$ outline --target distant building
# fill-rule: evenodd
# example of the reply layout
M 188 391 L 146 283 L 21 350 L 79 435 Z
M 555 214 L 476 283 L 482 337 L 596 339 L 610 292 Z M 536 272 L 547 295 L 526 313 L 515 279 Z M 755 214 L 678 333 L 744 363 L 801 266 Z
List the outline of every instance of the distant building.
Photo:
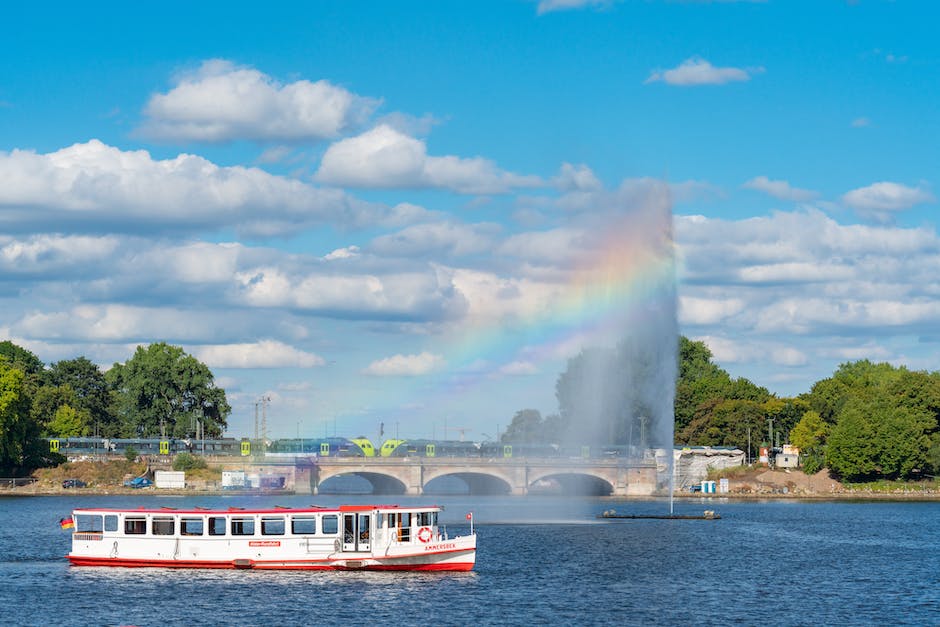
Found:
M 745 453 L 740 449 L 732 447 L 688 446 L 686 447 L 674 447 L 673 454 L 675 486 L 679 490 L 696 485 L 700 485 L 707 477 L 709 469 L 719 470 L 744 465 L 745 461 Z
M 775 455 L 774 464 L 776 468 L 798 468 L 800 465 L 800 449 L 788 444 L 783 446 L 781 450 Z

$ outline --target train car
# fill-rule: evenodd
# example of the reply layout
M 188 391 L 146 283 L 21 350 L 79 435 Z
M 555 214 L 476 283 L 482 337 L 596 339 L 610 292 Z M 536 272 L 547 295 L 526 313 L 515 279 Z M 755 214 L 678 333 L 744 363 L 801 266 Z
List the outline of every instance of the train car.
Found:
M 517 457 L 540 458 L 555 458 L 559 457 L 559 449 L 558 445 L 552 444 L 543 444 L 521 443 L 488 442 L 481 445 L 480 456 L 488 458 L 506 458 Z
M 380 457 L 388 457 L 393 456 L 394 451 L 402 444 L 407 441 L 403 439 L 386 439 L 380 448 Z
M 362 444 L 367 446 L 372 454 L 368 456 L 362 445 L 351 439 L 340 437 L 328 437 L 326 438 L 296 438 L 280 439 L 272 441 L 266 450 L 270 453 L 280 454 L 313 455 L 323 457 L 357 457 L 374 456 L 374 447 L 366 438 L 357 438 L 357 440 L 364 440 Z
M 359 446 L 365 457 L 376 457 L 376 449 L 370 440 L 363 436 L 351 439 L 351 441 L 355 444 Z
M 478 444 L 466 441 L 446 440 L 428 440 L 424 439 L 412 440 L 385 440 L 380 450 L 380 455 L 384 457 L 480 457 L 480 448 Z

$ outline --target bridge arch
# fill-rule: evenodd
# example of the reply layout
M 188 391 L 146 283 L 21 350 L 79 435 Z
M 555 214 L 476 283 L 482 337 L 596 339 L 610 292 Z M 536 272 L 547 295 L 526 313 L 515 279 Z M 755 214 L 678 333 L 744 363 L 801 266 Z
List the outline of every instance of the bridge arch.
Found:
M 385 473 L 359 470 L 353 471 L 343 469 L 343 472 L 323 473 L 319 478 L 317 489 L 317 493 L 368 493 L 376 495 L 404 495 L 407 490 L 406 484 L 398 477 Z M 371 486 L 371 490 L 361 490 L 362 479 Z M 356 478 L 360 481 L 344 481 L 345 478 Z
M 529 476 L 527 490 L 528 494 L 556 494 L 586 496 L 609 496 L 614 494 L 616 477 L 611 477 L 608 473 L 592 472 L 585 470 L 574 471 L 570 470 L 552 469 Z
M 452 472 L 448 473 L 440 473 L 430 479 L 425 478 L 423 493 L 428 494 L 442 494 L 497 495 L 511 494 L 512 485 L 504 479 L 489 474 L 477 472 Z

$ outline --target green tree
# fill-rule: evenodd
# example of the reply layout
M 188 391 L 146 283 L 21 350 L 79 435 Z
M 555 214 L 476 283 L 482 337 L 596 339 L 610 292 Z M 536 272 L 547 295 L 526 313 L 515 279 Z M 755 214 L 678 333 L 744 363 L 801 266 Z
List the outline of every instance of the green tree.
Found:
M 679 347 L 679 375 L 676 384 L 675 409 L 675 429 L 678 443 L 701 445 L 706 443 L 695 439 L 707 429 L 701 422 L 716 405 L 725 400 L 745 400 L 760 403 L 767 401 L 771 396 L 767 390 L 743 378 L 734 379 L 724 370 L 712 362 L 712 353 L 703 342 L 690 340 L 680 336 Z M 697 424 L 689 428 L 694 419 Z M 741 448 L 746 447 L 746 438 Z
M 117 413 L 120 421 L 122 434 L 128 437 L 184 437 L 194 435 L 195 420 L 203 421 L 206 437 L 220 437 L 227 425 L 226 420 L 231 410 L 223 390 L 215 386 L 213 375 L 207 366 L 184 352 L 182 348 L 164 343 L 155 343 L 146 347 L 138 346 L 133 357 L 123 364 L 115 364 L 105 376 L 115 393 Z
M 8 364 L 21 370 L 24 374 L 31 375 L 39 374 L 43 372 L 44 366 L 43 362 L 34 354 L 30 351 L 15 344 L 8 340 L 0 341 L 0 357 L 5 358 Z
M 61 386 L 68 385 L 75 393 L 71 404 L 78 410 L 88 411 L 92 428 L 95 434 L 105 437 L 116 437 L 119 432 L 119 426 L 112 410 L 112 398 L 106 378 L 98 366 L 83 356 L 76 358 L 52 363 L 48 370 L 48 379 L 52 385 Z
M 543 422 L 539 410 L 529 409 L 517 411 L 510 424 L 501 436 L 500 441 L 504 443 L 510 443 L 527 444 L 543 442 Z
M 90 431 L 89 424 L 90 416 L 87 411 L 83 410 L 79 411 L 68 405 L 62 405 L 56 411 L 48 426 L 48 432 L 51 437 L 78 437 L 88 435 Z
M 176 455 L 173 460 L 172 467 L 174 471 L 184 471 L 196 469 L 203 469 L 207 467 L 207 463 L 204 458 L 192 455 L 191 453 L 183 452 Z
M 55 432 L 51 426 L 57 411 L 62 407 L 74 407 L 78 405 L 76 395 L 69 384 L 59 386 L 51 385 L 43 385 L 39 387 L 31 394 L 30 415 L 32 419 L 38 426 L 43 436 L 62 436 Z
M 47 448 L 39 436 L 38 426 L 30 417 L 26 380 L 27 376 L 21 369 L 9 365 L 0 359 L 0 472 L 7 475 L 27 474 L 34 469 L 45 465 L 48 461 L 44 454 Z
M 800 420 L 790 431 L 790 443 L 799 448 L 802 461 L 803 471 L 808 474 L 814 474 L 823 468 L 825 464 L 826 443 L 831 429 L 830 425 L 824 421 L 818 412 L 810 410 L 805 412 Z
M 830 431 L 830 427 L 822 418 L 818 412 L 814 411 L 807 411 L 790 432 L 790 443 L 804 451 L 817 448 L 825 444 Z

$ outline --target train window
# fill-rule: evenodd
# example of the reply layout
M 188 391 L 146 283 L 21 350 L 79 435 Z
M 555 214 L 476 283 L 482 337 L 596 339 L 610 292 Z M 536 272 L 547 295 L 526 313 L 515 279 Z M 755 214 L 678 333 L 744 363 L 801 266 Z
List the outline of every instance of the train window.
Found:
M 181 519 L 180 531 L 182 535 L 195 536 L 201 536 L 204 532 L 204 520 L 200 517 L 195 517 L 193 518 L 185 517 Z
M 252 517 L 233 517 L 231 521 L 231 534 L 237 536 L 250 535 L 254 535 L 255 523 L 255 519 Z
M 152 521 L 152 531 L 153 535 L 173 535 L 175 531 L 175 522 L 173 517 L 165 517 L 155 516 Z
M 263 516 L 261 519 L 261 531 L 262 535 L 284 535 L 285 531 L 285 519 L 281 516 Z
M 101 515 L 88 515 L 80 514 L 75 516 L 75 532 L 101 532 L 103 529 Z
M 146 533 L 146 518 L 142 516 L 129 516 L 124 518 L 124 530 L 125 534 L 129 534 L 138 535 Z
M 335 515 L 327 515 L 322 517 L 322 533 L 328 535 L 336 535 L 338 532 L 338 517 Z
M 114 532 L 118 531 L 118 515 L 105 515 L 104 520 L 104 527 L 105 531 Z
M 291 525 L 292 533 L 297 535 L 304 534 L 316 534 L 316 516 L 294 516 L 291 520 Z
M 209 535 L 220 536 L 224 536 L 226 533 L 226 519 L 223 517 L 209 517 Z

